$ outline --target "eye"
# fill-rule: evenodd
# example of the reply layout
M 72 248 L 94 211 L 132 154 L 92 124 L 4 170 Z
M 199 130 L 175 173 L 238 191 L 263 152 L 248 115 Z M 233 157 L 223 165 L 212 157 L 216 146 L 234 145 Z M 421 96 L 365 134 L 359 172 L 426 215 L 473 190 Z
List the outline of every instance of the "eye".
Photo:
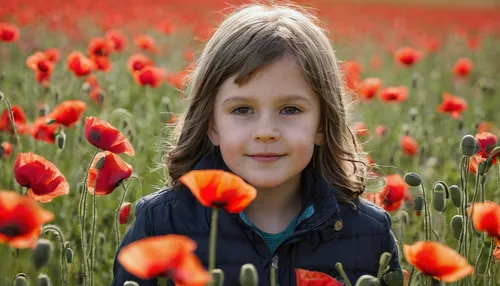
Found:
M 251 109 L 250 108 L 245 106 L 241 106 L 236 108 L 231 111 L 232 114 L 242 115 L 246 115 L 250 113 L 251 111 Z
M 299 108 L 291 106 L 287 106 L 282 109 L 280 113 L 283 113 L 287 115 L 292 115 L 302 112 Z

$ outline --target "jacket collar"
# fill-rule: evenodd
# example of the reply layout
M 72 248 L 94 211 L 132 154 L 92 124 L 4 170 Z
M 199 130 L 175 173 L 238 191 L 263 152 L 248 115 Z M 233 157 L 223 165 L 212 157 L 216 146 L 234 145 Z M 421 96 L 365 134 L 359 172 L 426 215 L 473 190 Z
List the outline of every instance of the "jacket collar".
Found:
M 311 161 L 302 173 L 301 184 L 301 189 L 303 193 L 302 209 L 299 215 L 301 215 L 309 206 L 314 205 L 314 215 L 308 220 L 304 221 L 305 227 L 316 224 L 319 222 L 325 221 L 339 210 L 339 205 L 332 188 L 314 169 Z M 224 162 L 220 152 L 216 152 L 215 154 L 207 156 L 199 160 L 193 169 L 197 170 L 214 169 L 223 170 L 234 174 Z

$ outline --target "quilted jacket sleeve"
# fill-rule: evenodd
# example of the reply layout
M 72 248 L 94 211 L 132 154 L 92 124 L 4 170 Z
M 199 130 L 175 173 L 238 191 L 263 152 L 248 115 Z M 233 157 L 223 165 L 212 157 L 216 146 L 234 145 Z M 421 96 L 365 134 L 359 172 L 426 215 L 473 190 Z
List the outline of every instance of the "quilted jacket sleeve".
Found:
M 385 216 L 385 223 L 387 231 L 385 247 L 384 251 L 391 253 L 391 260 L 389 264 L 389 269 L 385 272 L 383 281 L 383 285 L 402 285 L 403 274 L 399 261 L 399 253 L 395 237 L 391 229 L 392 225 L 390 216 L 386 211 Z M 388 282 L 392 279 L 392 283 Z M 400 281 L 402 282 L 396 282 L 396 280 Z

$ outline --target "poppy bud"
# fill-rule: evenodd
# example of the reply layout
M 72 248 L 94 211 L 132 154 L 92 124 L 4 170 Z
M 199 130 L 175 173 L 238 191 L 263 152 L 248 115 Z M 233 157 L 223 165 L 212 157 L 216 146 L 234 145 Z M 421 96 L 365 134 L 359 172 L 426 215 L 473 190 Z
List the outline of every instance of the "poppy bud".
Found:
M 57 146 L 60 150 L 64 149 L 65 144 L 66 140 L 66 135 L 64 131 L 62 131 L 57 134 L 55 139 L 56 139 Z
M 105 160 L 106 156 L 104 156 L 100 158 L 97 162 L 95 166 L 96 169 L 99 170 L 104 166 L 105 162 Z
M 13 286 L 28 286 L 30 285 L 28 277 L 24 273 L 20 273 L 16 275 L 13 282 Z
M 49 113 L 49 109 L 48 105 L 44 104 L 45 105 L 42 105 L 38 111 L 39 115 L 39 117 L 41 117 L 45 116 Z
M 439 212 L 443 212 L 445 208 L 445 197 L 444 192 L 445 188 L 441 183 L 437 183 L 434 187 L 433 189 L 432 204 L 435 210 Z
M 387 285 L 392 286 L 396 286 L 403 285 L 404 281 L 404 277 L 403 273 L 395 270 L 388 272 L 383 276 L 383 280 Z
M 461 151 L 464 156 L 469 156 L 469 157 L 475 154 L 480 149 L 476 140 L 473 135 L 467 135 L 463 137 L 460 144 L 461 148 Z
M 84 82 L 81 87 L 81 91 L 84 93 L 89 93 L 91 89 L 91 85 L 87 82 Z
M 240 282 L 241 286 L 257 286 L 258 284 L 258 274 L 256 269 L 254 265 L 249 263 L 242 265 L 240 272 Z
M 418 116 L 418 109 L 414 107 L 412 107 L 411 109 L 410 107 L 409 114 L 408 112 L 411 121 L 415 121 L 417 116 Z
M 390 253 L 386 252 L 384 252 L 380 257 L 379 262 L 379 266 L 381 266 L 384 270 L 386 267 L 389 263 L 391 259 L 392 255 Z
M 411 172 L 409 173 L 407 173 L 404 178 L 405 183 L 409 185 L 410 186 L 416 187 L 420 185 L 421 183 L 421 179 L 419 175 L 415 173 Z
M 52 284 L 50 278 L 45 274 L 40 274 L 38 277 L 38 286 L 51 286 Z
M 212 272 L 212 285 L 215 286 L 223 286 L 224 278 L 224 272 L 220 269 L 214 269 Z
M 139 284 L 137 282 L 133 281 L 127 281 L 122 285 L 125 286 L 139 286 Z
M 424 198 L 422 197 L 423 196 L 417 195 L 414 200 L 414 209 L 416 213 L 417 216 L 420 216 L 422 211 L 424 207 Z
M 49 240 L 45 239 L 39 239 L 35 248 L 33 252 L 32 260 L 34 265 L 36 269 L 40 269 L 43 266 L 50 260 L 53 250 L 53 246 L 51 242 Z
M 66 261 L 69 265 L 70 264 L 72 263 L 74 254 L 72 249 L 69 247 L 67 249 L 66 247 L 65 253 Z
M 463 217 L 460 215 L 456 215 L 452 218 L 451 223 L 451 227 L 452 233 L 454 238 L 458 240 L 460 237 L 462 231 L 463 225 Z
M 355 285 L 356 286 L 378 286 L 380 285 L 377 278 L 369 275 L 362 275 L 357 281 Z
M 485 172 L 486 174 L 487 165 L 486 161 L 484 161 L 480 163 L 478 169 L 478 173 L 480 176 L 484 176 Z
M 454 205 L 458 208 L 461 206 L 462 200 L 462 195 L 460 190 L 458 186 L 457 185 L 453 185 L 449 188 L 451 200 Z

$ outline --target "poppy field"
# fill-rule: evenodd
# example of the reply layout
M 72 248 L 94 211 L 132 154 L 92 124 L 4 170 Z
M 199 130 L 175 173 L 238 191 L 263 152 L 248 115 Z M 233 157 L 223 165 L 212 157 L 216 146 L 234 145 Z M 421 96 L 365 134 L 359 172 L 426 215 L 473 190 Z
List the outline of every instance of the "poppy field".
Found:
M 113 278 L 113 261 L 121 239 L 134 220 L 135 205 L 140 198 L 164 187 L 167 177 L 163 156 L 189 97 L 189 75 L 203 46 L 225 15 L 241 1 L 152 0 L 52 1 L 48 4 L 32 0 L 0 1 L 0 257 L 0 285 L 110 285 Z M 350 116 L 352 130 L 362 144 L 368 167 L 365 192 L 361 196 L 390 212 L 404 277 L 365 277 L 352 285 L 418 285 L 500 285 L 500 165 L 497 158 L 500 153 L 499 81 L 500 75 L 500 7 L 490 3 L 479 6 L 355 3 L 320 0 L 301 0 L 318 16 L 332 41 L 345 81 L 345 87 L 352 98 Z M 208 270 L 203 267 L 193 251 L 197 246 L 187 237 L 172 235 L 152 238 L 123 249 L 118 259 L 128 271 L 145 280 L 170 272 L 169 280 L 185 285 L 222 285 L 212 245 Z M 203 205 L 218 211 L 239 212 L 255 198 L 255 189 L 236 177 L 223 172 L 187 174 L 180 179 Z M 218 185 L 224 198 L 232 199 L 231 189 L 238 189 L 238 203 L 219 204 L 201 194 L 210 176 L 215 181 L 232 182 L 232 186 Z M 341 285 L 325 274 L 296 268 L 297 280 L 307 285 Z M 252 265 L 244 265 L 242 277 L 253 277 Z M 156 252 L 167 244 L 171 252 Z M 381 257 L 380 275 L 387 265 Z

